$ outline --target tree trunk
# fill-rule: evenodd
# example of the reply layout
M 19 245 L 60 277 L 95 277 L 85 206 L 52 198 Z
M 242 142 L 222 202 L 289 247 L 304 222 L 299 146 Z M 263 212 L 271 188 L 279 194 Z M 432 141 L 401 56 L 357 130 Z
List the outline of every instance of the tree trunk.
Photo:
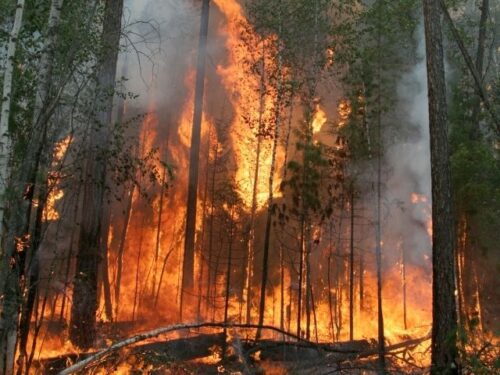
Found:
M 206 64 L 207 44 L 209 13 L 209 6 L 210 0 L 203 0 L 200 31 L 198 54 L 197 70 L 194 107 L 193 124 L 191 138 L 187 203 L 186 229 L 185 236 L 182 279 L 182 287 L 180 299 L 180 316 L 182 321 L 182 315 L 184 295 L 189 296 L 189 291 L 193 288 L 194 256 L 196 224 L 199 159 L 201 129 L 203 110 L 204 89 Z
M 476 69 L 479 75 L 482 85 L 483 83 L 483 77 L 485 49 L 486 38 L 487 24 L 489 16 L 489 0 L 483 0 L 481 6 L 481 14 L 479 26 L 478 43 L 477 47 L 476 60 Z M 475 100 L 475 104 L 473 107 L 472 119 L 471 123 L 470 136 L 472 140 L 479 140 L 481 133 L 479 124 L 480 104 L 479 100 Z
M 219 145 L 216 141 L 215 148 L 215 153 L 214 158 L 210 192 L 211 198 L 211 206 L 209 220 L 209 243 L 208 250 L 207 273 L 206 303 L 206 316 L 208 316 L 209 310 L 210 299 L 212 280 L 212 274 L 213 248 L 214 225 L 215 207 L 215 187 L 217 167 L 218 163 L 219 151 Z
M 163 168 L 163 173 L 161 187 L 159 206 L 158 217 L 156 232 L 155 247 L 153 272 L 152 283 L 152 296 L 154 297 L 156 287 L 156 283 L 158 268 L 159 255 L 161 240 L 161 230 L 163 211 L 163 204 L 165 191 L 166 173 L 166 167 Z
M 0 117 L 0 247 L 0 254 L 4 253 L 3 243 L 4 231 L 4 215 L 7 203 L 6 194 L 9 177 L 9 167 L 11 151 L 11 138 L 9 132 L 9 125 L 10 111 L 12 96 L 13 76 L 16 50 L 17 46 L 17 41 L 22 22 L 25 0 L 18 0 L 17 3 L 13 26 L 10 34 L 7 53 L 5 57 L 5 64 L 3 80 L 2 103 Z
M 132 210 L 133 199 L 135 190 L 135 184 L 132 180 L 130 189 L 128 193 L 126 210 L 125 215 L 122 233 L 120 240 L 117 257 L 117 269 L 116 274 L 115 295 L 114 303 L 115 301 L 115 308 L 114 315 L 117 321 L 118 320 L 119 312 L 120 301 L 121 285 L 121 281 L 123 269 L 123 259 L 125 248 Z M 163 180 L 162 183 L 162 191 L 160 201 L 160 208 L 159 221 L 161 221 L 161 215 L 162 209 L 161 207 L 163 199 Z M 155 268 L 156 266 L 158 248 L 158 241 L 156 247 L 155 260 Z M 157 234 L 157 242 L 159 239 L 159 234 Z M 159 223 L 158 225 L 158 232 L 159 230 Z M 154 289 L 154 283 L 153 285 L 153 291 Z M 104 249 L 105 244 L 103 244 Z
M 83 205 L 87 208 L 82 219 L 78 253 L 76 263 L 76 273 L 74 281 L 73 298 L 70 327 L 70 338 L 73 344 L 83 349 L 91 347 L 94 341 L 96 333 L 97 287 L 98 272 L 100 259 L 103 255 L 101 250 L 101 221 L 106 188 L 106 148 L 109 141 L 109 128 L 111 121 L 116 72 L 116 68 L 121 30 L 121 23 L 123 8 L 123 0 L 106 0 L 104 14 L 102 38 L 103 48 L 101 65 L 98 72 L 98 89 L 103 91 L 107 95 L 104 99 L 103 108 L 98 114 L 98 127 L 97 134 L 91 138 L 91 147 L 103 155 L 97 161 L 94 155 L 89 156 L 85 167 L 86 173 L 84 187 Z
M 282 86 L 281 57 L 282 56 L 278 55 L 278 63 L 277 72 L 278 76 L 276 105 L 275 112 L 275 118 L 272 153 L 268 186 L 269 192 L 268 191 L 267 211 L 266 224 L 264 238 L 263 259 L 259 311 L 259 318 L 258 325 L 262 326 L 264 322 L 265 305 L 267 281 L 268 281 L 268 263 L 270 244 L 272 218 L 274 211 L 274 178 L 276 166 L 276 159 L 279 137 L 280 137 L 281 115 Z M 258 329 L 256 335 L 256 339 L 259 339 L 261 335 L 261 329 Z
M 406 269 L 406 254 L 404 244 L 402 244 L 401 247 L 401 270 L 403 302 L 403 319 L 404 329 L 406 330 L 408 329 L 407 320 L 407 290 Z
M 228 315 L 229 311 L 230 289 L 231 283 L 231 278 L 232 256 L 232 249 L 234 237 L 233 228 L 234 230 L 234 214 L 235 206 L 231 207 L 230 221 L 230 225 L 228 237 L 229 242 L 228 249 L 228 256 L 226 272 L 225 295 L 224 318 L 224 323 L 227 324 L 229 323 Z M 225 327 L 223 332 L 227 343 L 227 328 Z M 225 349 L 222 354 L 225 356 Z
M 5 245 L 2 250 L 2 254 L 0 274 L 0 295 L 4 296 L 2 313 L 0 345 L 0 364 L 6 374 L 11 374 L 13 369 L 16 341 L 16 331 L 22 298 L 23 288 L 28 285 L 25 281 L 25 263 L 30 251 L 30 237 L 29 233 L 37 173 L 45 146 L 48 118 L 50 114 L 45 107 L 48 97 L 52 74 L 54 50 L 60 18 L 60 12 L 63 0 L 53 0 L 50 7 L 46 38 L 40 62 L 39 77 L 36 89 L 31 132 L 31 143 L 21 163 L 21 167 L 11 176 L 5 176 L 12 179 L 12 188 L 15 195 L 11 202 L 11 213 L 9 221 L 9 231 L 3 241 Z M 16 15 L 22 17 L 22 8 L 17 8 Z M 7 131 L 8 129 L 8 113 L 6 118 L 2 113 L 2 122 L 7 121 Z M 8 165 L 10 160 L 2 160 Z M 27 240 L 21 243 L 19 238 Z M 15 267 L 9 267 L 12 261 Z M 7 61 L 7 68 L 12 60 Z M 4 172 L 9 173 L 8 168 Z
M 0 116 L 0 247 L 0 255 L 2 258 L 2 264 L 9 261 L 4 246 L 4 215 L 7 204 L 6 193 L 10 175 L 9 169 L 11 150 L 11 138 L 9 132 L 9 127 L 10 109 L 12 97 L 12 90 L 14 67 L 17 44 L 17 40 L 23 19 L 24 5 L 24 0 L 18 0 L 14 22 L 10 35 L 7 53 L 5 57 L 5 66 L 3 79 L 2 102 L 2 107 Z M 8 345 L 15 337 L 15 321 L 2 316 L 2 323 L 0 347 L 0 371 L 9 374 L 13 371 L 14 360 L 13 345 Z M 8 340 L 10 335 L 11 340 Z
M 458 373 L 456 358 L 457 354 L 456 340 L 457 316 L 455 294 L 455 278 L 454 255 L 455 243 L 454 222 L 452 210 L 452 196 L 448 138 L 446 93 L 443 46 L 440 17 L 441 13 L 438 0 L 423 0 L 427 61 L 427 75 L 429 106 L 430 149 L 431 153 L 433 240 L 433 309 L 432 348 L 431 374 Z
M 349 284 L 349 329 L 350 327 L 349 336 L 350 340 L 352 341 L 354 337 L 354 189 L 353 184 L 351 184 L 350 191 L 350 254 L 350 261 Z
M 381 190 L 382 186 L 381 176 L 382 172 L 382 156 L 383 152 L 382 125 L 382 108 L 381 101 L 382 97 L 381 89 L 382 85 L 381 66 L 381 26 L 379 26 L 377 42 L 378 46 L 377 79 L 378 83 L 377 104 L 377 139 L 378 145 L 377 149 L 376 206 L 376 219 L 375 238 L 376 242 L 375 247 L 377 283 L 377 303 L 378 337 L 378 374 L 386 374 L 385 353 L 385 341 L 382 290 L 382 242 L 381 204 L 382 194 Z M 378 15 L 380 20 L 381 15 Z

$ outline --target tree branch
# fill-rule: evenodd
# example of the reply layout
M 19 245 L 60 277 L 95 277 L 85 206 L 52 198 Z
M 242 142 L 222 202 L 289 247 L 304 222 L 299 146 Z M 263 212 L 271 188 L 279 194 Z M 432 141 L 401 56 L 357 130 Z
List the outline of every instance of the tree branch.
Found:
M 443 0 L 439 0 L 443 13 L 455 40 L 461 52 L 467 66 L 474 80 L 477 93 L 481 99 L 487 110 L 490 114 L 494 123 L 493 129 L 496 133 L 500 137 L 500 120 L 490 102 L 486 91 L 482 82 L 481 76 L 477 70 L 475 65 L 463 42 L 446 6 Z

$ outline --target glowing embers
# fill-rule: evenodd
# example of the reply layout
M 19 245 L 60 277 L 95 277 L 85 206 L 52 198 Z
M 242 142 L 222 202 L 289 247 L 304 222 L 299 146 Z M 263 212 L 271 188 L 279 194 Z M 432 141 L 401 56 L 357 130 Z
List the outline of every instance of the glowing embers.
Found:
M 342 99 L 339 103 L 337 109 L 337 111 L 339 115 L 339 120 L 338 125 L 340 128 L 344 127 L 347 123 L 351 115 L 352 111 L 352 107 L 350 102 L 346 99 Z

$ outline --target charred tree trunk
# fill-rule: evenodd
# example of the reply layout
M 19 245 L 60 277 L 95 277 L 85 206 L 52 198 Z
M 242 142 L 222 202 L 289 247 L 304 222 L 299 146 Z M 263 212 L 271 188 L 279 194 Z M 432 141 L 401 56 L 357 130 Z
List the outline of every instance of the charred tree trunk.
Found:
M 228 317 L 229 309 L 230 292 L 231 282 L 231 278 L 232 256 L 232 251 L 234 236 L 234 212 L 235 208 L 234 205 L 231 209 L 230 220 L 230 225 L 228 237 L 229 242 L 228 247 L 228 255 L 226 272 L 225 295 L 224 318 L 224 323 L 227 324 L 229 323 L 229 315 Z M 227 328 L 224 328 L 224 335 L 227 342 Z M 223 354 L 225 356 L 225 350 Z
M 382 280 L 382 236 L 381 208 L 382 192 L 382 158 L 383 154 L 382 123 L 382 94 L 381 90 L 382 84 L 381 66 L 382 62 L 381 55 L 381 26 L 379 26 L 377 40 L 378 48 L 377 77 L 378 91 L 376 100 L 377 100 L 377 144 L 376 197 L 376 208 L 375 247 L 376 263 L 377 285 L 377 304 L 378 338 L 378 374 L 386 374 L 385 353 L 385 341 L 382 290 L 383 283 Z M 379 13 L 379 23 L 381 18 Z
M 102 261 L 100 273 L 102 286 L 102 290 L 104 298 L 104 312 L 107 319 L 111 322 L 113 321 L 113 311 L 111 297 L 111 288 L 109 274 L 109 265 L 108 258 L 109 250 L 108 241 L 110 229 L 111 214 L 109 211 L 109 206 L 110 205 L 106 204 L 103 220 L 101 241 L 101 245 L 103 250 Z
M 306 222 L 306 238 L 305 242 L 306 246 L 305 259 L 305 299 L 306 321 L 306 340 L 310 340 L 311 314 L 311 281 L 310 276 L 311 270 L 310 264 L 311 242 L 311 224 L 308 222 Z
M 403 319 L 404 329 L 406 330 L 408 329 L 407 320 L 407 291 L 406 268 L 406 254 L 404 244 L 401 244 L 401 276 L 402 286 L 403 308 Z
M 106 150 L 109 140 L 109 128 L 111 120 L 117 61 L 121 31 L 121 21 L 123 9 L 123 0 L 106 0 L 104 14 L 102 38 L 103 48 L 101 65 L 98 74 L 98 88 L 106 94 L 102 111 L 98 115 L 98 128 L 97 133 L 92 137 L 91 148 L 98 152 L 101 157 L 98 161 L 94 155 L 90 156 L 85 167 L 86 172 L 83 197 L 83 203 L 86 210 L 82 219 L 76 266 L 76 273 L 74 281 L 73 302 L 71 311 L 70 336 L 71 341 L 77 346 L 84 349 L 91 347 L 96 335 L 97 283 L 99 263 L 103 254 L 100 247 L 102 208 L 105 196 L 106 170 Z
M 272 150 L 270 170 L 268 185 L 268 195 L 266 224 L 264 236 L 263 261 L 259 310 L 259 318 L 258 325 L 262 326 L 264 322 L 265 305 L 266 295 L 266 290 L 268 278 L 268 264 L 270 244 L 272 219 L 274 212 L 274 180 L 276 165 L 276 158 L 278 146 L 278 142 L 280 138 L 282 94 L 282 59 L 279 51 L 278 53 L 277 80 L 277 96 L 275 106 L 275 118 Z M 261 335 L 261 329 L 258 329 L 256 333 L 256 339 L 259 339 Z M 265 59 L 264 54 L 261 58 Z
M 210 126 L 207 140 L 206 161 L 205 168 L 204 189 L 202 211 L 203 215 L 201 232 L 198 249 L 199 255 L 200 269 L 198 277 L 198 290 L 197 313 L 197 320 L 201 322 L 201 305 L 203 297 L 203 284 L 205 264 L 204 252 L 203 251 L 205 242 L 206 224 L 207 203 L 208 197 L 209 177 L 210 155 L 211 146 L 212 130 Z
M 182 321 L 184 297 L 193 288 L 194 255 L 195 241 L 198 181 L 199 159 L 204 92 L 207 46 L 209 11 L 209 6 L 210 0 L 203 0 L 200 31 L 198 54 L 194 109 L 190 154 L 188 185 L 186 226 L 183 263 L 182 280 L 182 288 L 180 296 L 180 316 Z
M 215 188 L 216 176 L 219 154 L 219 145 L 216 141 L 215 147 L 215 151 L 211 181 L 210 196 L 211 194 L 211 205 L 209 221 L 209 243 L 208 250 L 207 273 L 206 303 L 206 314 L 208 317 L 211 293 L 212 277 L 213 246 L 214 228 L 215 204 Z
M 455 243 L 454 222 L 452 210 L 452 193 L 447 126 L 447 115 L 446 92 L 442 33 L 440 16 L 441 12 L 438 0 L 423 0 L 427 61 L 427 76 L 429 104 L 429 117 L 432 185 L 433 247 L 433 317 L 432 340 L 432 374 L 458 373 L 456 338 L 457 322 L 457 316 L 455 294 L 455 272 L 454 261 Z
M 252 284 L 254 263 L 255 243 L 255 217 L 257 209 L 257 203 L 258 184 L 260 168 L 260 156 L 261 152 L 263 117 L 265 101 L 265 57 L 265 46 L 263 42 L 262 55 L 262 61 L 260 81 L 260 90 L 259 97 L 260 101 L 259 106 L 259 115 L 257 135 L 256 162 L 254 173 L 252 197 L 252 203 L 250 221 L 250 233 L 248 246 L 247 263 L 247 268 L 245 284 L 246 292 L 246 322 L 247 324 L 251 323 Z
M 152 283 L 151 294 L 154 299 L 154 295 L 155 297 L 156 284 L 158 269 L 159 255 L 161 240 L 161 230 L 163 211 L 163 204 L 165 191 L 166 173 L 166 167 L 164 167 L 163 170 L 160 197 L 158 213 L 158 217 L 156 229 L 155 248 L 154 258 Z
M 123 258 L 125 250 L 125 246 L 127 241 L 127 237 L 130 220 L 131 216 L 133 199 L 135 190 L 135 184 L 132 180 L 130 189 L 128 193 L 127 205 L 125 209 L 125 216 L 122 233 L 120 240 L 117 257 L 117 265 L 114 302 L 115 302 L 115 308 L 114 315 L 118 321 L 120 301 L 121 285 L 121 281 L 123 269 Z M 162 204 L 163 196 L 163 181 L 162 184 L 162 192 L 160 200 L 160 205 Z M 160 221 L 161 219 L 161 206 L 160 208 Z M 105 244 L 103 244 L 102 247 L 104 249 Z M 155 257 L 155 261 L 157 260 Z M 157 239 L 158 242 L 158 236 Z
M 349 337 L 352 342 L 354 335 L 354 189 L 353 184 L 351 184 L 350 191 L 350 254 L 350 260 L 349 283 Z

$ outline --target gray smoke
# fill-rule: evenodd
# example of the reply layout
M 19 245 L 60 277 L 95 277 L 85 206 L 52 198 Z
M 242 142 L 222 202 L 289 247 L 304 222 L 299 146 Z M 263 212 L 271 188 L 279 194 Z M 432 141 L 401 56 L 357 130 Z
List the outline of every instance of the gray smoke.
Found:
M 426 229 L 431 212 L 431 184 L 429 138 L 427 84 L 425 54 L 425 40 L 422 24 L 417 30 L 415 36 L 418 42 L 417 53 L 418 62 L 409 72 L 403 75 L 398 85 L 398 99 L 397 109 L 399 113 L 401 130 L 405 135 L 401 140 L 389 146 L 386 152 L 385 161 L 390 172 L 386 185 L 387 189 L 385 196 L 388 209 L 387 220 L 384 224 L 384 237 L 396 241 L 403 238 L 403 245 L 407 254 L 408 261 L 418 265 L 428 264 L 425 257 L 430 257 L 431 251 L 431 242 Z M 417 203 L 412 202 L 412 194 L 418 194 L 419 199 Z M 425 197 L 427 202 L 421 200 Z

